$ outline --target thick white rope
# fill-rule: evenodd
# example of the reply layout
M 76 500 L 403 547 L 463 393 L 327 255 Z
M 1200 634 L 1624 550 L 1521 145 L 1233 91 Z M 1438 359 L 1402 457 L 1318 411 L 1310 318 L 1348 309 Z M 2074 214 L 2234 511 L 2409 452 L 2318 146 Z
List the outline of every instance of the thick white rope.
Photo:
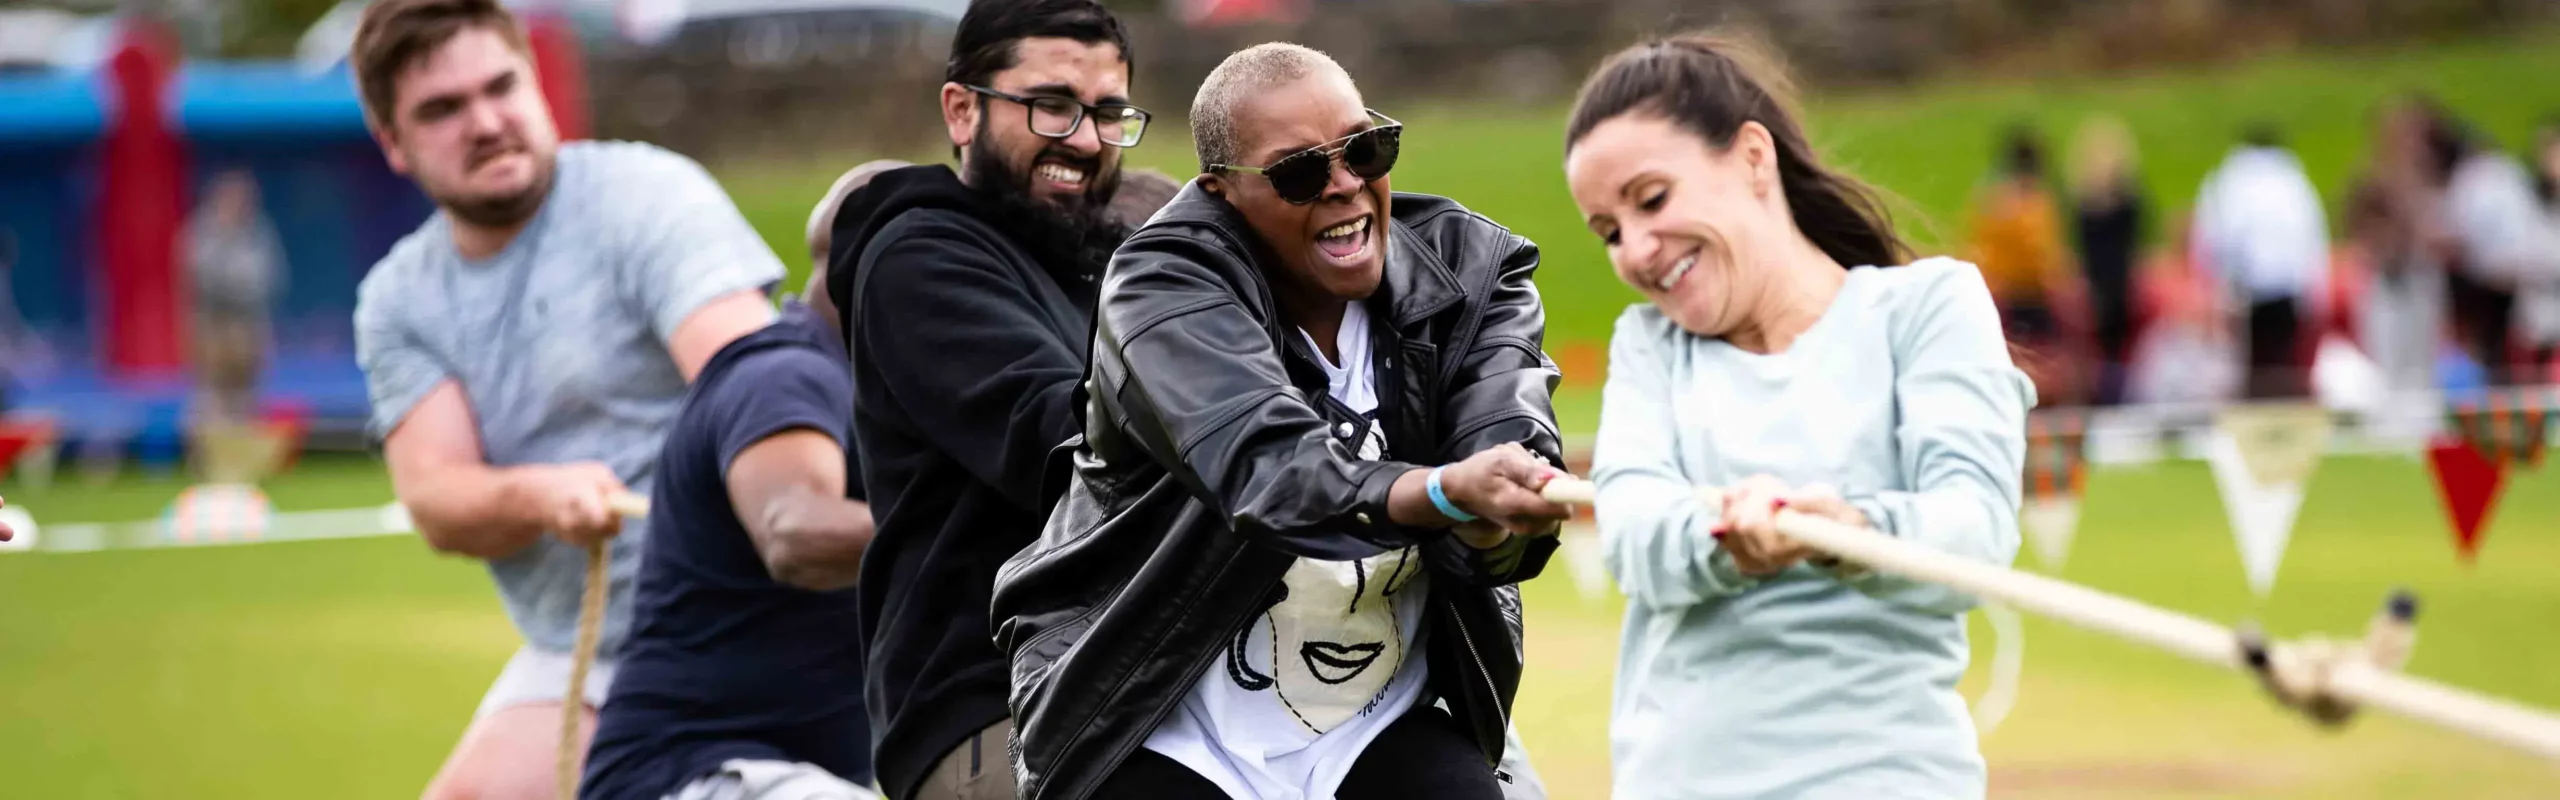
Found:
M 1866 529 L 1792 511 L 1781 511 L 1775 519 L 1778 530 L 1811 547 L 1850 562 L 1967 592 L 1979 598 L 2160 648 L 2192 660 L 2260 674 L 2283 701 L 2325 723 L 2336 724 L 2356 707 L 2370 706 L 2512 747 L 2554 761 L 2560 761 L 2560 716 L 2394 672 L 2407 650 L 2407 632 L 2370 637 L 2359 647 L 2343 647 L 2312 640 L 2268 646 L 2228 627 L 2067 582 L 1957 557 Z M 1597 486 L 1581 479 L 1560 477 L 1547 483 L 1543 496 L 1558 503 L 1593 504 Z M 1709 486 L 1698 491 L 1707 497 L 1722 497 L 1719 491 Z

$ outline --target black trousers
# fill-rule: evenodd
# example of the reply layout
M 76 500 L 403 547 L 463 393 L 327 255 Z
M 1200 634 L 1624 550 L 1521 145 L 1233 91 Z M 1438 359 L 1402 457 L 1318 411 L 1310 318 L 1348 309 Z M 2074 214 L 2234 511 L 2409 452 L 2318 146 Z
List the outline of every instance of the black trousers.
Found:
M 1388 726 L 1359 756 L 1336 793 L 1337 800 L 1502 800 L 1492 767 L 1451 715 L 1433 706 L 1419 705 Z M 1099 800 L 1231 800 L 1214 783 L 1167 757 L 1141 747 L 1126 758 L 1094 795 Z
M 2248 358 L 2247 395 L 2252 398 L 2276 398 L 2304 396 L 2307 392 L 2304 379 L 2308 371 L 2295 362 L 2302 328 L 2296 299 L 2291 298 L 2256 301 L 2250 306 L 2248 314 Z
M 2515 301 L 2513 293 L 2479 281 L 2456 270 L 2448 276 L 2447 287 L 2456 330 L 2463 344 L 2491 375 L 2493 382 L 2500 384 L 2520 383 L 2510 348 Z

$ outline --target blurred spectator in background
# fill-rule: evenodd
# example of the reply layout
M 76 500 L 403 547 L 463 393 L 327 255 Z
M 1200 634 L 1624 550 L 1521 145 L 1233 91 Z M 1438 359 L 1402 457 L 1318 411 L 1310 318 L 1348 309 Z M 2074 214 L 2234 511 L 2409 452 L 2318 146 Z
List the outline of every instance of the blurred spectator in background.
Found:
M 228 170 L 215 175 L 206 186 L 204 200 L 188 222 L 182 243 L 194 308 L 192 335 L 195 373 L 200 391 L 199 410 L 204 420 L 227 426 L 245 425 L 257 416 L 257 388 L 269 344 L 269 308 L 284 267 L 282 246 L 277 231 L 262 209 L 255 179 L 245 170 Z
M 2211 274 L 2197 267 L 2192 257 L 2192 229 L 2186 219 L 2170 218 L 2169 245 L 2154 252 L 2139 269 L 2134 284 L 2135 338 L 2126 381 L 2126 400 L 2135 403 L 2215 402 L 2234 398 L 2240 388 L 2240 373 L 2222 290 Z
M 2522 334 L 2530 349 L 2532 360 L 2539 372 L 2530 378 L 2535 382 L 2560 383 L 2560 337 L 2560 276 L 2545 272 L 2525 283 L 2519 297 Z M 2532 146 L 2535 198 L 2539 205 L 2539 215 L 2551 247 L 2560 248 L 2560 115 L 2547 120 L 2536 133 Z
M 877 159 L 856 166 L 841 175 L 815 207 L 806 223 L 805 238 L 813 265 L 813 280 L 823 280 L 823 268 L 830 263 L 833 224 L 845 197 L 867 184 L 874 176 L 887 171 L 914 165 L 910 162 L 894 159 Z
M 1157 170 L 1140 168 L 1124 171 L 1121 185 L 1109 204 L 1109 215 L 1132 229 L 1141 226 L 1172 200 L 1184 184 Z
M 2447 172 L 2428 144 L 2435 114 L 2424 97 L 2409 97 L 2385 106 L 2377 118 L 2371 178 L 2350 199 L 2347 216 L 2349 245 L 2360 252 L 2370 274 L 2356 323 L 2360 344 L 2381 369 L 2386 385 L 2395 393 L 2430 391 L 2438 386 L 2437 362 L 2444 349 L 2447 306 L 2445 266 L 2452 249 L 2439 212 Z
M 6 411 L 12 404 L 18 365 L 27 363 L 26 355 L 38 344 L 26 325 L 15 304 L 11 278 L 17 254 L 16 235 L 13 230 L 0 228 L 0 411 Z
M 2032 131 L 2023 125 L 2013 128 L 2004 143 L 1999 173 L 1976 200 L 1972 224 L 1972 256 L 1989 286 L 2002 315 L 2004 330 L 2010 341 L 2028 350 L 2032 357 L 2026 365 L 2045 403 L 2067 405 L 2086 401 L 2088 381 L 2083 373 L 2090 359 L 2076 357 L 2087 317 L 2064 242 L 2059 204 L 2047 186 L 2043 150 Z
M 2100 404 L 2122 403 L 2135 334 L 2133 315 L 2133 270 L 2142 238 L 2146 212 L 2136 167 L 2137 146 L 2129 130 L 2119 119 L 2099 116 L 2081 125 L 2075 144 L 2072 187 L 2078 255 L 2086 285 L 2096 349 L 2101 362 L 2095 396 Z
M 2485 367 L 2494 384 L 2526 383 L 2529 372 L 2518 348 L 2519 296 L 2527 288 L 2560 279 L 2560 245 L 2535 194 L 2531 173 L 2517 160 L 2500 151 L 2449 116 L 2439 115 L 2431 131 L 2431 147 L 2449 167 L 2443 205 L 2444 219 L 2456 257 L 2449 280 L 2456 327 L 2472 357 Z M 2546 320 L 2535 318 L 2534 327 L 2545 327 Z
M 2282 145 L 2279 131 L 2262 123 L 2247 131 L 2242 141 L 2204 181 L 2194 211 L 2191 258 L 2245 309 L 2246 394 L 2253 398 L 2302 396 L 2306 391 L 2301 346 L 2304 318 L 2317 312 L 2329 265 L 2328 227 L 2322 202 L 2296 156 Z
M 833 225 L 845 198 L 869 183 L 874 176 L 892 170 L 914 165 L 910 162 L 894 159 L 878 159 L 858 165 L 842 174 L 814 208 L 806 223 L 804 236 L 813 266 L 798 299 L 843 333 L 847 328 L 839 310 L 825 290 L 826 269 L 831 262 Z

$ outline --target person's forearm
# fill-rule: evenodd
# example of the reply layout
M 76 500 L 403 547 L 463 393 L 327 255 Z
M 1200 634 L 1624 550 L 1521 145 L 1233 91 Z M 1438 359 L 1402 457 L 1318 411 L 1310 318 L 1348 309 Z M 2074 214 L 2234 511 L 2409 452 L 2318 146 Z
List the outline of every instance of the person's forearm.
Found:
M 1430 469 L 1412 469 L 1400 475 L 1390 488 L 1388 507 L 1391 519 L 1398 524 L 1412 527 L 1433 528 L 1447 528 L 1458 522 L 1440 511 L 1429 497 L 1427 485 Z
M 440 467 L 435 472 L 406 481 L 395 480 L 395 489 L 421 536 L 438 551 L 484 559 L 496 559 L 512 555 L 535 543 L 543 533 L 544 525 L 535 510 L 542 505 L 528 495 L 514 470 L 471 464 Z
M 749 528 L 770 575 L 782 583 L 816 591 L 829 591 L 854 586 L 875 526 L 866 503 L 809 492 L 796 492 L 768 502 L 762 522 Z

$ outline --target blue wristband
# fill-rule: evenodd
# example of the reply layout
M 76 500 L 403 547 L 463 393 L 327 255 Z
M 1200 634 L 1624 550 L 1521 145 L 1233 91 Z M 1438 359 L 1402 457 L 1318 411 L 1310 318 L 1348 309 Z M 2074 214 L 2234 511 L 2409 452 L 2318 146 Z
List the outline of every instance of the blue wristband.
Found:
M 1459 508 L 1448 500 L 1444 492 L 1441 479 L 1444 467 L 1434 467 L 1429 473 L 1426 483 L 1428 497 L 1440 513 L 1459 523 L 1475 522 L 1479 518 Z

